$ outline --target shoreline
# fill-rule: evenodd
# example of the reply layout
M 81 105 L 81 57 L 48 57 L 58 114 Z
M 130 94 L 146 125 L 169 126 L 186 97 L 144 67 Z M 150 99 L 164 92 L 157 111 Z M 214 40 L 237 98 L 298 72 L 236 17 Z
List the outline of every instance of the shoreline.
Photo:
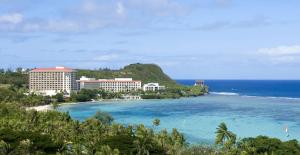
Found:
M 47 104 L 49 105 L 41 105 L 29 107 L 25 107 L 26 110 L 35 110 L 40 112 L 44 112 L 52 110 L 54 110 L 53 107 L 53 105 L 51 104 Z M 82 103 L 93 102 L 97 103 L 95 102 L 99 102 L 102 103 L 100 102 L 110 101 L 114 101 L 127 100 L 125 99 L 101 99 L 99 100 L 95 100 L 83 102 L 67 102 L 59 103 L 58 106 L 66 105 L 77 104 Z M 141 100 L 143 99 L 138 99 Z
M 35 110 L 41 112 L 51 110 L 53 110 L 53 108 L 51 104 L 47 105 L 43 105 L 30 107 L 26 107 L 26 110 Z
M 169 99 L 173 99 L 175 98 L 171 98 L 155 99 L 120 99 L 116 98 L 114 99 L 104 99 L 94 100 L 83 102 L 67 102 L 59 103 L 58 106 L 73 104 L 77 104 L 90 102 L 95 103 L 100 102 L 98 103 L 109 101 L 134 101 L 151 100 L 162 100 Z M 50 105 L 41 105 L 29 107 L 25 107 L 27 111 L 28 110 L 35 110 L 40 112 L 51 111 L 49 110 L 54 110 L 52 104 L 48 104 Z M 190 98 L 188 97 L 179 97 L 181 98 L 177 98 L 175 99 L 185 98 Z M 203 94 L 205 95 L 200 95 L 203 96 L 208 94 Z M 198 95 L 197 97 L 199 97 Z
M 54 110 L 53 107 L 53 105 L 51 104 L 47 104 L 49 105 L 42 105 L 29 107 L 25 107 L 27 111 L 28 110 L 35 110 L 40 112 L 51 111 L 49 110 Z M 71 102 L 64 102 L 66 103 L 62 103 L 58 104 L 58 106 L 72 104 L 77 104 L 79 103 Z

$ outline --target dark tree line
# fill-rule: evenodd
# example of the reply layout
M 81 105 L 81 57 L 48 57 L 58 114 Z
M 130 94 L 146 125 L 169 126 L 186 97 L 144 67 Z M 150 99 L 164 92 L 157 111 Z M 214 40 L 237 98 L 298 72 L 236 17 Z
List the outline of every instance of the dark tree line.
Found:
M 15 86 L 20 88 L 21 87 L 27 87 L 28 85 L 28 78 L 29 78 L 27 73 L 29 72 L 27 71 L 23 72 L 22 69 L 23 68 L 17 68 L 15 72 L 9 69 L 5 70 L 6 69 L 0 69 L 0 84 L 7 84 Z

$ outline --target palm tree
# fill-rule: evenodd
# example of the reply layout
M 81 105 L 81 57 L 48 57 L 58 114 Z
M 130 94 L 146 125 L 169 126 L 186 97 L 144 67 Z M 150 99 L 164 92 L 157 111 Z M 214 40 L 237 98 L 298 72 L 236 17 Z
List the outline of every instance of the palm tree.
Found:
M 96 152 L 96 154 L 94 155 L 119 155 L 120 153 L 118 149 L 112 149 L 107 145 L 102 146 L 100 148 L 100 152 Z
M 10 150 L 10 145 L 5 142 L 2 140 L 0 142 L 0 154 L 9 154 Z
M 153 126 L 157 127 L 158 126 L 160 125 L 160 120 L 156 118 L 156 119 L 153 120 Z
M 159 133 L 157 138 L 158 138 L 159 143 L 160 143 L 162 148 L 165 149 L 165 146 L 168 141 L 169 136 L 168 138 L 168 133 L 166 129 L 162 129 L 164 130 L 160 131 L 160 133 Z
M 236 139 L 236 135 L 233 132 L 229 131 L 228 130 L 228 129 L 225 123 L 223 121 L 218 127 L 216 132 L 214 133 L 218 134 L 216 136 L 215 143 L 218 144 L 224 145 L 226 148 L 230 148 L 233 144 L 235 144 Z
M 152 143 L 154 135 L 153 130 L 145 128 L 144 125 L 139 125 L 141 126 L 138 126 L 135 134 L 136 138 L 135 142 L 134 140 L 135 148 L 135 150 L 138 152 L 135 154 L 140 155 L 149 155 L 150 153 L 150 151 L 153 147 Z
M 53 102 L 52 104 L 52 108 L 55 110 L 57 110 L 59 106 L 57 102 Z

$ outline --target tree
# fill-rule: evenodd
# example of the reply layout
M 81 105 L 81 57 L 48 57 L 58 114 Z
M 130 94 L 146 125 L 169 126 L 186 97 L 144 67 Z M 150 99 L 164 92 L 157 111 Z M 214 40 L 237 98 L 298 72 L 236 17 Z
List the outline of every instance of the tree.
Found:
M 203 89 L 203 86 L 197 85 L 195 87 L 194 85 L 191 89 L 191 92 L 193 96 L 196 96 L 203 95 L 203 93 L 204 93 L 202 89 Z
M 105 112 L 99 111 L 97 111 L 95 115 L 92 117 L 98 120 L 102 123 L 108 125 L 109 125 L 113 122 L 114 118 L 109 114 Z
M 18 73 L 22 73 L 23 69 L 24 68 L 19 67 L 17 68 L 16 69 L 17 74 Z
M 165 149 L 165 145 L 168 143 L 169 139 L 168 133 L 166 129 L 164 129 L 161 131 L 160 132 L 157 137 L 158 140 L 162 148 Z
M 270 138 L 266 136 L 258 136 L 254 138 L 251 137 L 242 139 L 237 145 L 237 149 L 244 153 L 245 154 L 268 154 L 289 155 L 300 154 L 300 146 L 297 140 L 291 140 L 284 142 L 276 138 Z
M 4 154 L 2 155 L 6 154 L 10 154 L 8 153 L 12 150 L 10 150 L 10 145 L 5 142 L 2 140 L 0 142 L 0 154 Z
M 111 149 L 108 145 L 104 145 L 103 147 L 102 145 L 100 151 L 96 152 L 96 155 L 119 155 L 120 153 L 118 149 Z
M 81 102 L 91 101 L 90 100 L 90 99 L 88 95 L 84 94 L 78 94 L 76 97 L 76 101 Z
M 52 107 L 54 110 L 58 110 L 56 109 L 60 106 L 59 105 L 57 102 L 52 102 Z
M 134 143 L 136 147 L 135 150 L 136 148 L 137 155 L 145 155 L 145 154 L 149 155 L 150 153 L 150 151 L 153 147 L 152 141 L 154 136 L 153 134 L 153 130 L 148 129 L 143 126 L 145 125 L 140 125 L 137 127 L 136 134 L 136 141 L 135 139 Z
M 64 98 L 63 93 L 58 93 L 54 96 L 57 102 L 64 102 Z
M 216 136 L 215 143 L 218 144 L 225 146 L 225 148 L 230 148 L 234 143 L 235 145 L 236 140 L 236 136 L 233 132 L 229 131 L 228 130 L 228 129 L 225 123 L 223 121 L 218 127 L 216 132 Z
M 159 126 L 160 124 L 160 120 L 156 118 L 156 119 L 153 120 L 153 125 L 155 126 Z

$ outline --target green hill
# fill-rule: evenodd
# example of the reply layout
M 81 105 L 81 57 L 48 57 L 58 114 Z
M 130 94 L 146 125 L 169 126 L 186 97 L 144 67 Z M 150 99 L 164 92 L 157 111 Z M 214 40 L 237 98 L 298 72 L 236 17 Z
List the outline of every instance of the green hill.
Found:
M 158 65 L 152 64 L 142 64 L 138 63 L 136 64 L 130 64 L 119 70 L 115 70 L 105 69 L 94 70 L 78 69 L 77 72 L 78 77 L 85 76 L 94 78 L 98 79 L 119 78 L 123 77 L 126 78 L 132 78 L 135 80 L 141 80 L 144 85 L 144 83 L 155 82 L 162 84 L 160 85 L 165 85 L 170 87 L 179 85 L 162 71 L 162 70 Z

